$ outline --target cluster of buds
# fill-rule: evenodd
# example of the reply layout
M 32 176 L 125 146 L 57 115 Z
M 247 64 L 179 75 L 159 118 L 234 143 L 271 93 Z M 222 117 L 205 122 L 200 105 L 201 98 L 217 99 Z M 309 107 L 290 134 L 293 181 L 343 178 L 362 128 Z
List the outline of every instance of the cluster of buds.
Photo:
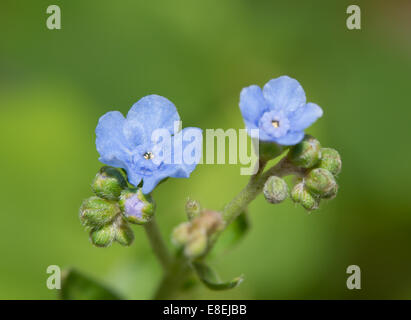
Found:
M 104 166 L 99 171 L 93 181 L 92 185 L 92 189 L 96 196 L 84 200 L 80 208 L 80 219 L 83 225 L 90 234 L 90 239 L 93 244 L 98 247 L 108 247 L 115 241 L 125 246 L 130 246 L 134 239 L 134 235 L 128 223 L 139 224 L 143 224 L 149 222 L 154 213 L 155 205 L 151 197 L 143 194 L 139 188 L 128 188 L 126 177 L 120 170 L 112 167 Z
M 336 150 L 329 148 L 321 148 L 319 141 L 312 137 L 307 135 L 301 143 L 291 148 L 288 156 L 290 160 L 294 165 L 305 169 L 302 179 L 293 188 L 291 192 L 291 198 L 294 202 L 302 205 L 306 210 L 310 211 L 318 209 L 321 199 L 331 199 L 336 196 L 338 189 L 338 185 L 335 178 L 341 170 L 341 159 L 339 154 Z
M 199 203 L 193 200 L 189 200 L 186 204 L 186 212 L 190 220 L 179 225 L 173 230 L 172 237 L 173 243 L 177 246 L 184 249 L 184 253 L 188 258 L 193 259 L 198 258 L 206 252 L 211 236 L 222 229 L 224 225 L 221 214 L 219 212 L 208 210 L 202 210 Z

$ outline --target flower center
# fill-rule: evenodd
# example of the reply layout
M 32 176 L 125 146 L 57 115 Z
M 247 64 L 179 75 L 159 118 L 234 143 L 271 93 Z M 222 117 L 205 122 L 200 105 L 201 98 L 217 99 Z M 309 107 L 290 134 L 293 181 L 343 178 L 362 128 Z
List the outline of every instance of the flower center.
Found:
M 278 128 L 280 126 L 280 122 L 277 120 L 272 120 L 272 122 L 271 123 L 274 128 Z
M 154 157 L 153 153 L 151 152 L 148 152 L 144 153 L 143 157 L 147 160 L 153 159 Z

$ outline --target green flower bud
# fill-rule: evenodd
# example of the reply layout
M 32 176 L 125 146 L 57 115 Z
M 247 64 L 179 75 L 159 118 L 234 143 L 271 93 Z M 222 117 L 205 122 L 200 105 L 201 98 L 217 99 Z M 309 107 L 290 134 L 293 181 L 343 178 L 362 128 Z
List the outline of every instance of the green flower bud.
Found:
M 191 224 L 188 222 L 186 222 L 179 225 L 175 228 L 174 229 L 172 235 L 172 242 L 177 246 L 182 246 L 186 244 L 189 240 L 190 236 L 190 228 Z
M 122 211 L 123 215 L 128 222 L 138 224 L 144 224 L 150 221 L 154 214 L 155 208 L 155 203 L 150 195 L 144 195 L 140 189 L 126 189 L 121 192 L 119 203 L 120 207 Z
M 306 168 L 310 168 L 314 166 L 318 162 L 320 158 L 320 149 L 321 147 L 319 141 L 312 136 L 306 135 L 302 141 L 298 144 L 291 148 L 289 155 L 290 158 L 293 163 L 294 164 L 300 167 Z
M 340 155 L 339 154 L 335 149 L 327 148 L 322 148 L 321 151 L 321 158 L 318 167 L 321 168 L 325 169 L 331 172 L 334 176 L 340 173 L 342 164 Z
M 206 251 L 207 247 L 208 241 L 206 233 L 204 229 L 198 229 L 196 230 L 190 234 L 190 238 L 188 243 L 186 244 L 184 252 L 186 256 L 192 259 L 196 258 L 200 256 Z
M 111 245 L 115 237 L 115 229 L 112 223 L 102 227 L 98 229 L 93 230 L 90 235 L 90 239 L 93 244 L 98 247 L 107 247 Z
M 322 198 L 330 200 L 336 197 L 336 196 L 338 192 L 338 184 L 335 184 L 334 188 L 328 193 L 322 196 Z
M 288 194 L 288 187 L 285 181 L 279 177 L 275 176 L 270 176 L 272 177 L 269 177 L 264 186 L 263 193 L 266 200 L 271 203 L 275 204 L 279 203 L 283 201 L 287 198 Z
M 321 168 L 317 168 L 310 171 L 307 176 L 305 180 L 305 184 L 308 190 L 312 193 L 321 197 L 325 197 L 331 194 L 335 191 L 336 182 L 333 175 L 329 171 Z
M 115 229 L 115 240 L 119 243 L 124 246 L 129 246 L 133 243 L 134 239 L 134 234 L 132 230 L 128 225 L 126 221 L 125 222 L 121 216 L 120 215 L 118 224 Z
M 201 207 L 199 202 L 198 201 L 189 199 L 186 203 L 185 208 L 185 210 L 189 220 L 191 220 L 194 218 L 199 216 L 201 211 Z
M 300 203 L 306 210 L 310 211 L 318 209 L 320 200 L 312 195 L 305 187 L 303 182 L 302 184 L 302 182 L 295 185 L 291 192 L 291 199 L 296 203 Z
M 80 219 L 83 225 L 90 227 L 99 227 L 108 223 L 120 212 L 120 210 L 116 203 L 111 202 L 107 200 L 94 196 L 83 201 L 83 202 L 80 208 Z
M 92 184 L 92 189 L 95 194 L 100 197 L 111 200 L 116 200 L 120 195 L 122 190 L 127 187 L 127 183 L 122 173 L 118 169 L 107 166 L 103 166 L 99 171 L 95 177 Z

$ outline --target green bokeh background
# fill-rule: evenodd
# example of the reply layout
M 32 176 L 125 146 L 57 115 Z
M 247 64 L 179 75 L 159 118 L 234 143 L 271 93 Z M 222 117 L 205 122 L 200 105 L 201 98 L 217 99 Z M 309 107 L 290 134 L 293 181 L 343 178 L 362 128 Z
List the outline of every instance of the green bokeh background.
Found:
M 318 103 L 324 110 L 324 117 L 308 130 L 325 145 L 338 149 L 343 157 L 343 170 L 339 178 L 340 191 L 336 200 L 323 204 L 319 212 L 310 214 L 288 202 L 273 207 L 260 196 L 250 207 L 252 228 L 241 244 L 225 254 L 215 256 L 210 263 L 227 279 L 245 273 L 246 281 L 236 290 L 215 292 L 199 287 L 181 297 L 186 298 L 268 299 L 279 298 L 318 299 L 411 298 L 411 204 L 410 199 L 411 151 L 409 147 L 411 107 L 411 7 L 409 1 L 355 1 L 362 8 L 362 30 L 350 31 L 346 28 L 346 7 L 354 1 L 254 1 L 249 0 L 157 1 L 40 1 L 3 0 L 0 5 L 0 168 L 0 299 L 55 299 L 57 294 L 46 287 L 48 265 L 73 266 L 131 298 L 150 299 L 161 276 L 161 270 L 152 253 L 141 227 L 135 227 L 136 240 L 132 247 L 126 248 L 115 245 L 107 249 L 93 248 L 79 222 L 78 209 L 83 199 L 91 195 L 90 182 L 101 165 L 96 151 L 94 130 L 99 117 L 112 109 L 126 113 L 132 104 L 143 96 L 154 93 L 165 96 L 175 103 L 185 126 L 208 128 L 242 128 L 243 124 L 238 107 L 240 89 L 251 84 L 263 85 L 269 79 L 286 74 L 298 79 L 306 91 L 308 100 Z M 199 165 L 190 179 L 171 179 L 156 189 L 153 195 L 158 203 L 158 222 L 168 241 L 172 227 L 185 219 L 183 208 L 187 197 L 199 199 L 205 207 L 219 209 L 240 190 L 247 180 L 236 165 Z M 62 12 L 62 29 L 51 31 L 46 28 L 46 7 L 58 3 Z M 362 290 L 346 289 L 346 267 L 352 264 L 360 265 L 362 272 Z

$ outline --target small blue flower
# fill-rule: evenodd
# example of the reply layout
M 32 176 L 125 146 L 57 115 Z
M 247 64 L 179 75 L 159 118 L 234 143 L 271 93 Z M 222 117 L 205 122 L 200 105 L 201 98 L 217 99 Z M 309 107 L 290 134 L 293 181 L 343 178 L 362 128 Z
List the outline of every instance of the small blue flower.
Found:
M 151 192 L 160 181 L 168 177 L 181 178 L 188 178 L 200 160 L 201 154 L 196 153 L 193 161 L 187 162 L 183 156 L 180 161 L 175 161 L 177 155 L 182 155 L 189 144 L 191 149 L 202 150 L 202 139 L 194 139 L 194 141 L 188 141 L 187 137 L 202 137 L 201 128 L 186 128 L 176 133 L 174 131 L 175 122 L 181 120 L 173 103 L 163 97 L 156 95 L 149 95 L 136 102 L 129 111 L 126 118 L 118 111 L 108 112 L 100 118 L 96 130 L 96 146 L 100 156 L 99 160 L 103 163 L 112 166 L 125 169 L 127 173 L 129 182 L 136 187 L 143 181 L 142 193 L 146 194 Z M 168 133 L 172 144 L 161 143 L 153 138 L 158 131 Z
M 305 93 L 298 81 L 287 76 L 283 76 L 271 80 L 264 86 L 263 90 L 258 86 L 252 85 L 243 89 L 240 95 L 240 107 L 245 124 L 249 134 L 253 137 L 251 129 L 259 129 L 259 140 L 266 142 L 274 142 L 281 145 L 294 145 L 300 142 L 304 136 L 304 130 L 316 121 L 323 113 L 322 109 L 317 105 L 313 103 L 306 103 L 306 98 Z

